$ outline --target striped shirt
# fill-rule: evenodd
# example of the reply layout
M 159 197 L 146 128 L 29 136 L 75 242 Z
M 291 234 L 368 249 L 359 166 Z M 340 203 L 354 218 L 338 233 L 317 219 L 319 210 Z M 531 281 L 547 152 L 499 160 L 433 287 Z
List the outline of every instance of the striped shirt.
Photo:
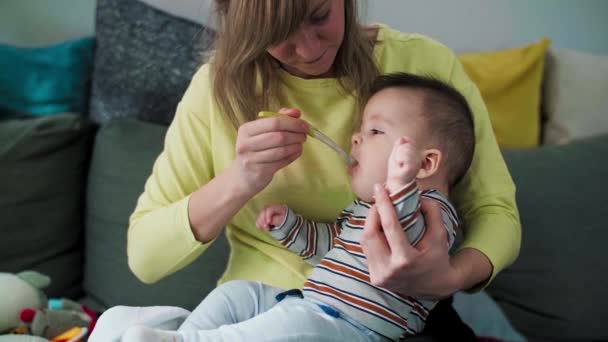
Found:
M 305 219 L 288 209 L 284 222 L 270 232 L 275 239 L 315 267 L 303 287 L 304 296 L 323 302 L 354 319 L 368 328 L 390 339 L 397 340 L 400 336 L 414 335 L 422 331 L 427 315 L 436 302 L 403 296 L 371 284 L 367 262 L 359 241 L 364 228 L 366 216 L 372 204 L 356 199 L 350 206 L 343 210 L 335 222 L 331 224 L 313 222 Z M 436 190 L 432 190 L 421 192 L 417 189 L 416 182 L 412 182 L 390 195 L 405 234 L 412 245 L 418 244 L 425 232 L 424 218 L 420 213 L 420 196 L 435 200 L 440 204 L 444 226 L 448 233 L 448 249 L 454 244 L 458 222 L 456 211 L 446 198 Z

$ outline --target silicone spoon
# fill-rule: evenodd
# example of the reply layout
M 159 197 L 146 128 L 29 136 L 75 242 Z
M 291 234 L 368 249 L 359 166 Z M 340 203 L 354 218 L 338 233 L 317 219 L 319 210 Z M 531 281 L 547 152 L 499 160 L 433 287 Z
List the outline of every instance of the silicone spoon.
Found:
M 332 139 L 327 136 L 314 126 L 310 125 L 307 135 L 317 139 L 325 144 L 338 153 L 343 160 L 348 167 L 352 162 L 350 155 L 340 148 Z M 258 117 L 265 118 L 277 116 L 281 114 L 274 112 L 264 111 L 258 112 Z

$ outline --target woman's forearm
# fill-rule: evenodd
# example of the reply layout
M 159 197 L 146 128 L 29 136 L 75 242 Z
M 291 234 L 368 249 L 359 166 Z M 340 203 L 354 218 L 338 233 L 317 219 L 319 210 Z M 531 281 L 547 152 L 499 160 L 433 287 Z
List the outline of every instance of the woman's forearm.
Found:
M 247 188 L 245 184 L 241 184 L 240 180 L 233 168 L 230 167 L 193 193 L 188 204 L 188 216 L 191 228 L 194 235 L 197 240 L 203 243 L 207 243 L 217 237 L 222 230 L 233 217 L 255 194 L 250 192 Z
M 488 280 L 492 274 L 493 267 L 488 257 L 481 252 L 473 248 L 464 248 L 451 257 L 451 264 L 455 267 L 459 274 L 459 289 L 461 290 L 468 291 L 473 290 Z
M 128 241 L 127 248 L 130 268 L 137 277 L 144 283 L 153 283 L 182 268 L 197 258 L 208 246 L 207 242 L 211 242 L 252 195 L 243 190 L 232 174 L 231 167 L 224 172 L 218 175 L 187 197 L 164 205 L 158 205 L 158 198 L 168 194 L 153 186 L 157 183 L 150 181 L 146 188 L 145 195 L 140 198 L 138 208 L 132 216 L 128 234 Z M 149 178 L 154 180 L 155 176 Z

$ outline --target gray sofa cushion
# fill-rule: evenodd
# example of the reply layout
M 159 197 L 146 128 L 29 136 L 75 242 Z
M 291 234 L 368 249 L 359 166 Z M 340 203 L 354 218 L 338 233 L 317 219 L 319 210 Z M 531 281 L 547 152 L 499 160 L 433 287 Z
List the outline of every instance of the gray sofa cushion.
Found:
M 173 305 L 193 309 L 216 285 L 217 280 L 225 268 L 229 248 L 223 236 L 217 239 L 208 251 L 187 267 L 153 285 L 142 284 L 128 269 L 126 251 L 128 220 L 139 196 L 144 188 L 144 184 L 152 169 L 153 163 L 162 149 L 166 127 L 132 120 L 112 120 L 100 129 L 95 140 L 95 146 L 91 163 L 87 189 L 85 272 L 84 285 L 87 294 L 103 306 L 108 307 L 118 305 L 143 306 L 154 305 Z
M 98 0 L 96 16 L 96 36 L 97 40 L 90 105 L 90 115 L 95 122 L 104 122 L 115 117 L 130 117 L 158 123 L 169 123 L 173 117 L 176 106 L 195 71 L 203 62 L 203 52 L 209 48 L 213 32 L 200 25 L 168 14 L 135 0 Z
M 608 239 L 608 226 L 605 215 L 608 211 L 608 181 L 608 134 L 564 146 L 505 152 L 506 161 L 517 186 L 517 200 L 523 228 L 521 254 L 513 266 L 499 274 L 488 290 L 496 298 L 516 327 L 528 336 L 538 339 L 608 340 L 608 326 L 604 321 L 608 314 L 608 255 L 605 250 Z
M 92 128 L 85 118 L 74 114 L 63 114 L 37 118 L 0 121 L 0 237 L 0 272 L 17 272 L 29 269 L 38 271 L 51 277 L 51 285 L 43 291 L 47 296 L 76 298 L 81 294 L 82 266 L 82 216 L 85 179 L 88 165 Z

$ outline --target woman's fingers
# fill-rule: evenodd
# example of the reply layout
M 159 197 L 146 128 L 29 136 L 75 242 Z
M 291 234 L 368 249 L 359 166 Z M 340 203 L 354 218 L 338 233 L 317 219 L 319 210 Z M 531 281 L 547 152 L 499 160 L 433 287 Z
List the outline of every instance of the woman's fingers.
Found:
M 237 152 L 240 153 L 261 151 L 276 147 L 290 145 L 298 143 L 300 144 L 306 141 L 306 135 L 301 133 L 283 132 L 276 131 L 278 132 L 270 132 L 264 133 L 251 137 L 237 145 Z
M 249 190 L 255 193 L 259 192 L 270 183 L 275 172 L 296 160 L 302 153 L 302 144 L 309 127 L 305 121 L 299 119 L 300 113 L 298 109 L 281 109 L 281 114 L 274 117 L 260 119 L 245 123 L 239 127 L 236 144 L 236 157 L 233 164 Z
M 393 205 L 385 189 L 381 188 L 374 193 L 376 202 L 369 211 L 361 241 L 362 248 L 368 260 L 370 279 L 373 285 L 384 287 L 399 294 L 431 299 L 437 299 L 448 295 L 461 288 L 457 281 L 459 272 L 452 266 L 447 250 L 445 230 L 440 209 L 437 203 L 432 200 L 422 199 L 422 214 L 425 220 L 426 230 L 424 237 L 415 247 L 411 245 L 402 229 Z
M 277 171 L 288 165 L 294 161 L 301 156 L 302 152 L 301 148 L 298 152 L 288 155 L 281 159 L 271 162 L 263 162 L 259 164 L 260 167 L 265 169 L 274 174 Z
M 368 260 L 369 267 L 378 270 L 383 268 L 390 256 L 390 250 L 381 226 L 380 219 L 376 206 L 375 205 L 370 208 L 367 216 L 363 233 L 361 239 L 361 245 Z
M 446 234 L 447 234 L 442 217 L 439 205 L 436 201 L 422 197 L 421 202 L 421 212 L 425 219 L 426 231 L 422 239 L 417 246 L 422 252 L 428 248 L 446 248 L 445 245 L 449 240 Z
M 258 119 L 244 124 L 241 128 L 247 136 L 252 137 L 263 133 L 283 131 L 305 134 L 307 133 L 310 126 L 304 121 L 290 115 L 280 115 L 274 117 Z
M 295 154 L 298 154 L 302 152 L 302 145 L 299 143 L 289 145 L 276 147 L 253 153 L 248 154 L 244 159 L 245 163 L 258 163 L 262 164 L 267 163 L 272 163 L 284 160 Z
M 298 118 L 301 116 L 301 113 L 299 109 L 293 108 L 281 108 L 278 112 L 278 113 L 291 116 L 291 117 Z
M 403 258 L 411 257 L 413 249 L 405 234 L 397 216 L 395 208 L 386 190 L 381 185 L 376 185 L 374 190 L 376 205 L 378 209 L 381 225 L 392 254 L 396 257 Z

